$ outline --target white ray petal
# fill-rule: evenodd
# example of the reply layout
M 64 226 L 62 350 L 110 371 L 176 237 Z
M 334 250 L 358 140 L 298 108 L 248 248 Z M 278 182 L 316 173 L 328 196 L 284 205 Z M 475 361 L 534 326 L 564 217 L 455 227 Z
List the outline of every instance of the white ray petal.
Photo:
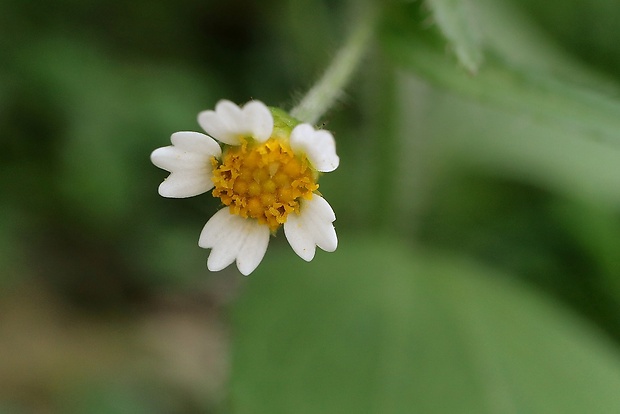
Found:
M 151 160 L 154 165 L 160 168 L 170 172 L 186 170 L 193 170 L 204 169 L 205 173 L 209 174 L 211 167 L 211 156 L 202 153 L 188 152 L 174 146 L 168 146 L 159 148 L 153 151 L 151 155 Z
M 160 195 L 164 197 L 175 198 L 185 198 L 195 196 L 201 194 L 210 190 L 214 185 L 208 172 L 204 167 L 200 169 L 184 170 L 179 170 L 171 173 L 160 185 L 158 190 Z
M 221 142 L 230 145 L 240 145 L 239 125 L 243 124 L 243 114 L 241 108 L 232 102 L 227 100 L 220 100 L 216 105 L 215 110 L 207 110 L 198 114 L 198 121 L 200 125 L 208 134 Z
M 339 164 L 339 158 L 336 153 L 335 141 L 331 133 L 325 130 L 315 130 L 310 124 L 298 124 L 291 133 L 290 140 L 291 149 L 296 152 L 301 152 L 305 154 L 312 165 L 317 171 L 324 172 L 330 172 L 335 170 Z
M 239 145 L 240 143 L 239 136 L 227 126 L 215 111 L 209 110 L 198 113 L 198 122 L 203 129 L 210 135 L 217 139 L 219 141 L 229 145 Z
M 267 248 L 270 234 L 268 226 L 262 225 L 252 219 L 245 219 L 239 216 L 231 214 L 228 207 L 220 210 L 207 222 L 202 231 L 199 240 L 199 247 L 212 249 L 207 262 L 208 270 L 215 271 L 222 270 L 236 260 L 238 268 L 242 274 L 249 275 L 258 265 L 264 256 Z
M 209 135 L 222 142 L 229 145 L 240 145 L 240 138 L 244 137 L 253 138 L 262 143 L 269 138 L 273 130 L 273 118 L 268 108 L 261 101 L 250 101 L 242 108 L 231 102 L 226 100 L 220 100 L 216 106 L 215 111 L 209 110 L 201 112 L 198 116 L 198 121 L 201 126 Z
M 211 157 L 213 156 L 219 158 L 221 155 L 221 149 L 218 143 L 213 138 L 201 133 L 190 131 L 181 131 L 172 134 L 171 139 L 172 144 L 176 147 L 187 152 L 202 154 Z
M 298 256 L 299 256 L 304 260 L 309 262 L 314 258 L 316 246 L 314 242 L 308 233 L 303 221 L 296 215 L 289 215 L 285 224 L 284 222 L 284 232 L 287 239 L 292 248 Z
M 307 261 L 312 260 L 315 254 L 315 245 L 326 251 L 333 252 L 337 247 L 337 238 L 335 229 L 332 223 L 335 219 L 335 215 L 332 208 L 326 200 L 317 195 L 313 195 L 312 200 L 302 200 L 299 214 L 290 214 L 284 224 L 284 230 L 286 237 L 294 251 L 303 259 Z
M 216 104 L 215 111 L 219 117 L 222 122 L 231 130 L 238 128 L 240 124 L 243 124 L 244 115 L 241 108 L 234 103 L 228 100 L 221 100 Z
M 270 234 L 268 226 L 259 224 L 258 222 L 248 219 L 244 219 L 246 222 L 246 227 L 245 231 L 247 236 L 244 242 L 241 246 L 236 260 L 236 264 L 240 272 L 246 276 L 255 270 L 262 260 L 266 252 L 268 246 Z
M 264 142 L 270 137 L 273 130 L 273 117 L 266 105 L 259 101 L 250 101 L 243 107 L 243 111 L 245 124 L 245 129 L 250 133 L 253 138 L 260 142 Z

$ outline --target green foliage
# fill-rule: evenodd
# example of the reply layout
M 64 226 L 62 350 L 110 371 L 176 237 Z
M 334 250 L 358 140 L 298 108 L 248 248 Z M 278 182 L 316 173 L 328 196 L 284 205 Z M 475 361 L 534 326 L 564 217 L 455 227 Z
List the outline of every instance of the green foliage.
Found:
M 511 281 L 504 275 L 447 254 L 431 254 L 419 248 L 379 238 L 349 239 L 345 233 L 339 256 L 322 256 L 315 263 L 293 272 L 299 261 L 281 252 L 258 271 L 234 310 L 235 344 L 233 351 L 233 373 L 231 411 L 237 413 L 340 413 L 345 412 L 368 413 L 483 413 L 534 412 L 556 413 L 613 412 L 620 409 L 620 358 L 610 342 L 557 304 Z
M 466 0 L 428 0 L 427 3 L 432 12 L 432 18 L 437 24 L 442 33 L 449 42 L 455 53 L 459 61 L 470 73 L 474 74 L 478 71 L 483 59 L 478 30 L 477 26 L 478 22 L 470 1 Z

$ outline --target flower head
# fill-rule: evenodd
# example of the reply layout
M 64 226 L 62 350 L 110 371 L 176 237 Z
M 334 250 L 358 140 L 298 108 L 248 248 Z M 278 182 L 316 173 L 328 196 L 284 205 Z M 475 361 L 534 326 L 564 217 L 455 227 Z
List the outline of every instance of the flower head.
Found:
M 212 190 L 213 196 L 219 198 L 224 206 L 209 219 L 200 234 L 199 247 L 212 249 L 206 264 L 211 271 L 221 270 L 235 261 L 240 272 L 247 276 L 258 266 L 266 251 L 270 236 L 283 226 L 286 237 L 294 251 L 306 261 L 312 260 L 317 246 L 332 253 L 337 247 L 337 238 L 333 224 L 336 216 L 328 202 L 317 193 L 319 173 L 330 172 L 336 169 L 339 163 L 332 134 L 324 130 L 316 130 L 309 124 L 300 123 L 279 109 L 269 108 L 259 101 L 251 101 L 242 107 L 226 100 L 218 102 L 215 109 L 201 112 L 198 116 L 198 123 L 208 135 L 196 132 L 176 132 L 171 137 L 172 145 L 156 149 L 151 155 L 152 163 L 172 173 L 159 187 L 160 196 L 177 198 L 190 197 Z

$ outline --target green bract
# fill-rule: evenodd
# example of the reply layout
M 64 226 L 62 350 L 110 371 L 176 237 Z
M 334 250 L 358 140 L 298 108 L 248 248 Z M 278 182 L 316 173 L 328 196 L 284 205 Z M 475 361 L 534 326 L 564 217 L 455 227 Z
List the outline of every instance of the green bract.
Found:
M 275 107 L 268 107 L 273 117 L 274 124 L 272 136 L 277 137 L 280 139 L 288 139 L 291 133 L 292 129 L 296 126 L 302 122 L 293 117 L 285 111 L 279 108 Z

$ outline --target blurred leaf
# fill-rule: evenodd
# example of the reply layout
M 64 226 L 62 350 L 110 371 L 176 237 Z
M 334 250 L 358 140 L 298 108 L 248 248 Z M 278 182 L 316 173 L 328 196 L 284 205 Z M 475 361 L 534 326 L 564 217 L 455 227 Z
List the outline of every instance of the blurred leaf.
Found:
M 87 412 L 93 414 L 118 414 L 129 413 L 136 414 L 159 413 L 168 412 L 157 407 L 161 401 L 154 402 L 153 400 L 161 397 L 161 393 L 152 392 L 146 395 L 140 395 L 140 393 L 125 384 L 107 384 L 99 386 L 91 384 L 87 384 L 76 391 L 67 402 L 63 402 L 62 406 L 63 412 L 74 413 L 82 413 Z
M 310 264 L 303 263 L 289 251 L 269 258 L 247 282 L 247 290 L 233 313 L 233 360 L 231 409 L 236 413 L 412 413 L 503 413 L 526 412 L 565 413 L 606 413 L 620 410 L 620 357 L 604 338 L 554 303 L 508 280 L 504 276 L 464 261 L 440 255 L 426 255 L 406 249 L 403 245 L 382 238 L 355 242 L 344 235 L 338 252 L 328 255 L 321 254 Z
M 212 79 L 208 73 L 199 75 L 191 66 L 184 64 L 155 65 L 150 63 L 117 61 L 82 41 L 55 36 L 37 42 L 14 63 L 29 78 L 38 80 L 49 88 L 55 100 L 49 105 L 57 105 L 67 119 L 61 141 L 53 147 L 57 155 L 54 178 L 57 189 L 54 202 L 73 214 L 77 222 L 85 222 L 101 230 L 122 222 L 142 203 L 144 194 L 154 194 L 158 181 L 148 180 L 149 175 L 163 177 L 149 161 L 149 154 L 154 148 L 168 144 L 170 133 L 178 129 L 198 129 L 194 115 L 204 107 L 206 91 L 217 90 L 211 87 Z
M 393 26 L 386 30 L 383 37 L 385 47 L 396 63 L 416 76 L 404 74 L 399 81 L 401 145 L 405 146 L 411 141 L 426 142 L 437 159 L 426 163 L 428 168 L 425 176 L 442 165 L 452 165 L 453 157 L 480 165 L 496 173 L 504 174 L 577 196 L 589 202 L 620 203 L 620 102 L 615 97 L 619 86 L 589 71 L 559 52 L 517 12 L 505 1 L 479 0 L 477 11 L 487 50 L 485 65 L 476 76 L 469 76 L 447 59 L 435 32 L 421 29 L 421 24 L 411 24 L 421 17 L 414 4 L 394 13 Z M 428 85 L 416 78 L 422 77 Z
M 6 402 L 0 402 L 0 414 L 25 414 L 30 413 L 33 411 L 29 411 L 23 408 L 13 404 Z
M 593 139 L 583 139 L 589 135 L 567 118 L 553 120 L 525 111 L 517 112 L 486 102 L 482 102 L 432 87 L 413 76 L 404 73 L 399 79 L 400 107 L 400 140 L 405 147 L 412 140 L 423 141 L 430 149 L 424 162 L 430 170 L 454 168 L 456 161 L 464 162 L 498 175 L 550 189 L 585 201 L 618 206 L 620 202 L 620 149 L 613 145 L 606 145 Z M 412 171 L 406 163 L 402 169 Z M 410 193 L 404 198 L 414 198 Z M 400 180 L 408 180 L 407 175 Z
M 476 18 L 485 50 L 497 55 L 514 67 L 550 74 L 554 77 L 566 80 L 579 85 L 587 85 L 605 94 L 618 95 L 618 85 L 611 80 L 594 71 L 588 66 L 567 53 L 564 48 L 548 36 L 548 27 L 537 25 L 534 20 L 536 16 L 526 14 L 520 9 L 521 3 L 510 0 L 476 0 Z
M 477 76 L 469 76 L 457 68 L 447 59 L 435 32 L 423 27 L 417 6 L 409 5 L 393 10 L 392 25 L 383 33 L 384 46 L 397 64 L 434 84 L 481 102 L 487 102 L 519 114 L 533 115 L 545 121 L 577 130 L 586 138 L 620 144 L 620 136 L 617 132 L 620 125 L 620 103 L 617 98 L 618 86 L 589 71 L 557 51 L 546 38 L 506 1 L 479 0 L 476 11 L 485 45 L 489 49 L 485 65 Z M 608 94 L 597 92 L 604 85 Z M 597 91 L 583 85 L 596 85 Z
M 583 204 L 568 204 L 556 202 L 552 210 L 555 219 L 561 223 L 571 237 L 576 241 L 583 252 L 591 257 L 595 263 L 593 276 L 598 276 L 599 280 L 594 277 L 589 278 L 590 282 L 597 282 L 601 291 L 613 306 L 614 312 L 612 325 L 618 329 L 617 318 L 620 302 L 620 263 L 618 259 L 620 251 L 620 218 L 617 211 L 599 205 Z M 596 302 L 597 307 L 602 306 L 604 301 L 602 297 Z
M 474 16 L 471 3 L 467 0 L 427 0 L 427 3 L 430 7 L 433 13 L 433 17 L 442 33 L 448 41 L 453 49 L 460 63 L 471 73 L 476 73 L 483 59 L 476 22 Z
M 515 3 L 525 10 L 566 50 L 576 54 L 588 62 L 596 65 L 614 75 L 620 63 L 620 51 L 617 46 L 618 28 L 617 22 L 620 17 L 620 10 L 616 1 L 612 0 L 597 0 L 586 2 L 575 0 L 562 1 L 562 8 L 555 2 L 542 2 L 535 0 L 524 0 Z
M 519 114 L 533 115 L 562 126 L 570 126 L 580 131 L 584 138 L 594 139 L 620 145 L 620 105 L 617 100 L 557 79 L 547 74 L 523 70 L 509 65 L 496 57 L 489 60 L 476 77 L 466 76 L 451 64 L 440 51 L 421 40 L 413 37 L 408 39 L 400 36 L 388 37 L 386 45 L 393 58 L 403 67 L 410 70 L 437 85 L 482 102 L 489 102 Z

